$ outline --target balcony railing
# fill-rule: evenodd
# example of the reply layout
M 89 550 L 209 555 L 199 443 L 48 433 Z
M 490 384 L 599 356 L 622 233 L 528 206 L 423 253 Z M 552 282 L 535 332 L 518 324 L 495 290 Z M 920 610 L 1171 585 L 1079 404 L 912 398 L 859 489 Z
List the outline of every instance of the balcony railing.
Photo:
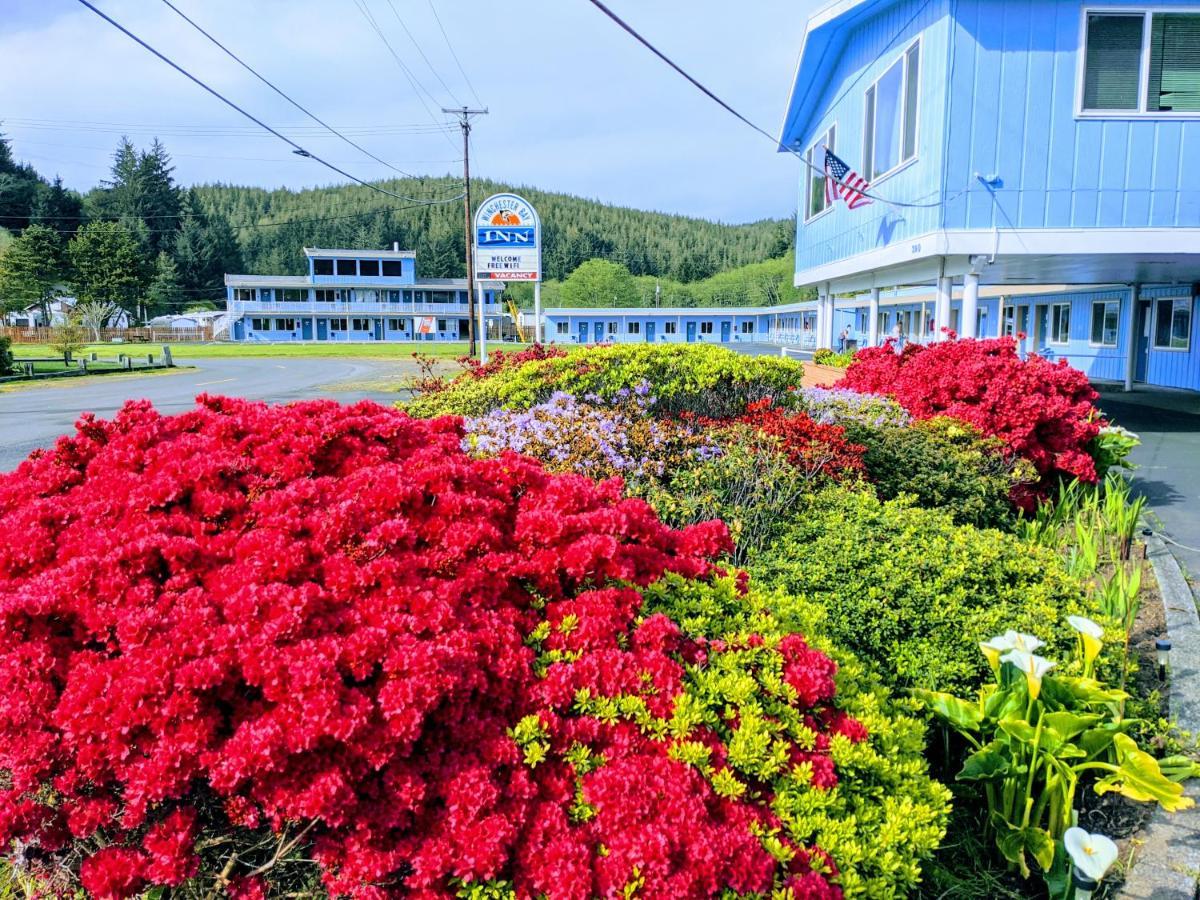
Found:
M 231 301 L 229 307 L 232 314 L 253 314 L 258 315 L 279 314 L 293 316 L 368 316 L 372 315 L 389 316 L 422 315 L 459 316 L 468 314 L 469 306 L 465 303 L 349 302 L 325 302 L 319 301 L 299 302 L 247 301 Z M 500 303 L 485 304 L 485 312 L 490 315 L 503 313 Z

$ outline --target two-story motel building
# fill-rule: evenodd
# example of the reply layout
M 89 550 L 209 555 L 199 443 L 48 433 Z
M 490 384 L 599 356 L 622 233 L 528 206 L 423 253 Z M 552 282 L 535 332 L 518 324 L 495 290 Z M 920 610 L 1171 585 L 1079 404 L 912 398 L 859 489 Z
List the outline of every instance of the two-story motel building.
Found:
M 298 276 L 225 275 L 231 339 L 243 341 L 380 341 L 461 340 L 468 336 L 468 286 L 465 279 L 419 278 L 415 252 L 398 250 L 304 249 L 309 273 Z M 484 309 L 490 333 L 498 334 L 504 315 L 491 288 L 483 290 Z
M 781 136 L 781 149 L 802 155 L 795 284 L 816 289 L 816 344 L 830 346 L 843 327 L 861 329 L 872 344 L 894 327 L 919 340 L 944 340 L 951 329 L 964 337 L 1024 334 L 1023 348 L 1066 359 L 1096 379 L 1200 389 L 1200 344 L 1195 333 L 1200 276 L 1200 2 L 1185 0 L 836 0 L 814 15 L 808 25 Z M 826 146 L 869 180 L 877 202 L 855 210 L 827 197 L 823 161 Z

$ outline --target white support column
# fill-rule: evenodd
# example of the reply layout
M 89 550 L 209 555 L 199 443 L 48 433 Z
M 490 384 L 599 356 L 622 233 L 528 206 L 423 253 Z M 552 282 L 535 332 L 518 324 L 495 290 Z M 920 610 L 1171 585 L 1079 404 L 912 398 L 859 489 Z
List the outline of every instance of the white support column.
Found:
M 486 365 L 487 361 L 486 340 L 487 335 L 486 322 L 485 295 L 482 282 L 477 282 L 475 288 L 477 292 L 477 302 L 479 311 L 478 316 L 479 321 L 478 334 L 478 339 L 480 363 Z
M 868 345 L 875 348 L 879 343 L 879 322 L 881 289 L 875 286 L 870 293 L 868 332 Z
M 541 295 L 541 281 L 539 280 L 534 282 L 534 312 L 535 316 L 534 327 L 534 335 L 536 343 L 542 343 L 544 338 L 544 333 L 542 318 Z
M 826 306 L 824 293 L 820 292 L 817 297 L 816 316 L 814 339 L 814 346 L 818 349 L 822 347 L 822 343 L 824 332 L 824 322 L 826 315 Z
M 951 277 L 943 276 L 938 279 L 937 290 L 937 296 L 935 304 L 934 341 L 939 342 L 947 340 L 947 335 L 943 329 L 949 329 L 953 284 Z
M 961 325 L 961 338 L 975 338 L 979 337 L 977 328 L 978 314 L 978 296 L 980 275 L 974 273 L 967 273 L 964 278 Z
M 1137 327 L 1138 302 L 1140 291 L 1140 284 L 1130 284 L 1129 293 L 1129 304 L 1128 315 L 1125 321 L 1126 327 L 1124 346 L 1125 357 L 1124 390 L 1130 393 L 1133 389 L 1137 362 L 1135 358 L 1138 336 L 1135 332 Z M 1119 325 L 1122 319 L 1118 317 Z

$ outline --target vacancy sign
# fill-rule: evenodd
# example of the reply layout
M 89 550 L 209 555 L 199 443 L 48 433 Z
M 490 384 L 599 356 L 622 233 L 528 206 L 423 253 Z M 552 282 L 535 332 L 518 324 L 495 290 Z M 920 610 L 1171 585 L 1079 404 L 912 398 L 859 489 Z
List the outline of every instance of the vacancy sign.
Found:
M 541 223 L 536 211 L 526 200 L 514 194 L 502 193 L 490 197 L 481 204 L 475 216 L 475 275 L 479 281 L 541 281 Z

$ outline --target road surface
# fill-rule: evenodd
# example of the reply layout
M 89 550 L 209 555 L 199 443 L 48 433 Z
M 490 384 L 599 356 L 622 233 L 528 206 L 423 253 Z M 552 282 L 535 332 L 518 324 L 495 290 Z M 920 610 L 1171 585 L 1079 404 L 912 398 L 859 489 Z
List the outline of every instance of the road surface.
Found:
M 339 389 L 339 385 L 376 380 L 395 371 L 395 363 L 358 359 L 288 358 L 259 358 L 255 359 L 208 359 L 193 361 L 194 368 L 165 374 L 97 376 L 84 383 L 73 383 L 69 379 L 0 395 L 0 471 L 11 470 L 34 449 L 51 445 L 58 436 L 73 431 L 73 424 L 83 411 L 110 418 L 128 399 L 149 399 L 163 413 L 176 413 L 192 408 L 195 396 L 203 393 L 222 394 L 277 403 L 326 396 L 346 403 L 367 398 L 390 404 L 397 396 L 369 389 Z

